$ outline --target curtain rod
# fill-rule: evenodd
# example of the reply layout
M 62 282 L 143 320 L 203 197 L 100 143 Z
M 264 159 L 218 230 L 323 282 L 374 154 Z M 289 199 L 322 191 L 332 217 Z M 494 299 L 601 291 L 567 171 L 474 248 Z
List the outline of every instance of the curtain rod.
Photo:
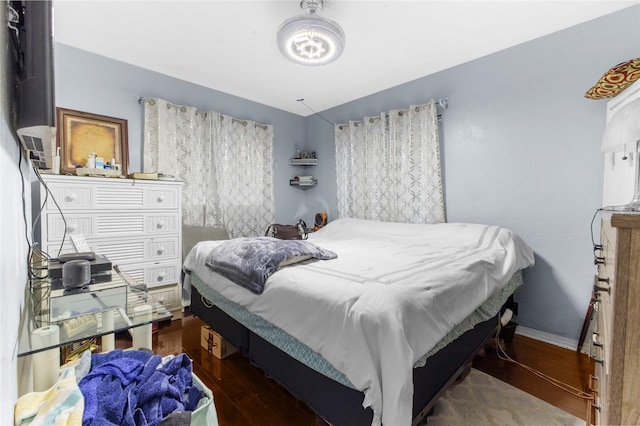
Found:
M 447 109 L 448 107 L 448 98 L 442 98 L 435 101 L 436 107 L 439 107 L 443 109 Z M 405 108 L 403 109 L 399 109 L 398 111 L 401 116 L 403 112 L 408 112 L 410 108 Z M 437 114 L 438 121 L 441 121 L 442 116 L 441 114 Z M 389 113 L 385 113 L 385 117 L 389 118 Z M 378 118 L 377 116 L 373 118 Z
M 134 96 L 139 104 L 144 103 L 142 102 L 148 101 L 152 106 L 156 101 L 152 98 L 148 98 L 140 96 Z M 180 109 L 181 112 L 186 112 L 186 106 L 176 104 L 166 101 L 168 106 L 172 106 Z M 234 122 L 241 124 L 245 126 L 248 124 L 248 121 L 228 116 L 226 116 Z M 269 125 L 259 123 L 255 123 L 256 126 L 266 130 L 268 129 Z M 205 115 L 205 118 L 208 113 L 207 111 L 203 111 L 196 109 L 196 113 L 201 113 Z M 224 119 L 225 115 L 220 114 L 220 120 Z
M 442 99 L 434 100 L 437 108 L 439 107 L 443 109 L 448 109 L 448 98 L 440 98 Z M 398 109 L 399 113 L 407 112 L 411 108 L 405 108 L 403 109 Z M 389 113 L 385 113 L 385 117 L 389 117 Z M 438 118 L 440 119 L 442 114 L 438 114 Z M 420 106 L 415 106 L 418 107 Z
M 315 115 L 319 117 L 331 125 L 336 126 L 336 124 L 327 119 L 322 115 L 311 108 L 304 102 L 306 99 L 302 98 L 296 101 L 301 103 Z M 436 101 L 436 107 L 440 107 L 444 109 L 448 109 L 448 98 L 441 98 Z M 437 117 L 438 121 L 440 122 L 442 118 L 441 114 L 438 114 Z M 387 119 L 390 115 L 386 112 L 385 116 Z M 400 110 L 401 111 L 408 111 L 408 109 Z M 345 124 L 341 124 L 341 126 Z
M 435 100 L 436 108 L 440 107 L 444 109 L 448 109 L 448 98 L 442 98 L 436 101 Z M 370 124 L 375 120 L 381 119 L 381 115 L 368 117 Z M 405 112 L 409 111 L 409 108 L 407 108 L 398 110 L 398 114 L 401 115 Z M 442 121 L 442 114 L 437 114 L 437 121 L 440 122 Z M 364 118 L 360 120 L 355 120 L 352 122 L 356 123 L 364 123 Z M 340 130 L 349 123 L 343 123 L 339 125 Z M 385 118 L 389 118 L 389 113 L 385 113 L 384 116 Z

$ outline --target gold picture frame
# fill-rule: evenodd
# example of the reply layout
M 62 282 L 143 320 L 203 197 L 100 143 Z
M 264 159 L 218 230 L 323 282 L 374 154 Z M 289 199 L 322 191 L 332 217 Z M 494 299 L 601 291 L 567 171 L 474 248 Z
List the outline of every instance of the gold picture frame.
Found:
M 121 175 L 126 176 L 128 172 L 128 131 L 127 120 L 63 108 L 56 108 L 57 122 L 57 144 L 60 148 L 61 156 L 61 173 L 67 173 L 76 174 L 76 167 L 87 167 L 87 161 L 90 154 L 95 153 L 97 157 L 102 157 L 105 163 L 113 160 L 120 165 Z

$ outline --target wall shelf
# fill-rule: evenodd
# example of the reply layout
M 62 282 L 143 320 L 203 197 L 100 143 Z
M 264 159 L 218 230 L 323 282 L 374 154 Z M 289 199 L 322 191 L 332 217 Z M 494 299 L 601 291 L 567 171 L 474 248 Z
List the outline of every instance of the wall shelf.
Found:
M 317 185 L 317 180 L 312 178 L 313 177 L 307 174 L 306 179 L 297 179 L 297 177 L 289 181 L 290 186 L 293 186 L 304 190 L 308 189 Z M 318 163 L 318 158 L 291 158 L 288 163 L 292 166 L 303 167 L 316 166 Z
M 290 186 L 294 186 L 299 188 L 302 189 L 306 189 L 317 186 L 317 180 L 315 179 L 309 181 L 303 180 L 291 179 L 289 182 Z
M 289 160 L 289 164 L 292 166 L 315 166 L 319 163 L 317 158 L 293 158 Z

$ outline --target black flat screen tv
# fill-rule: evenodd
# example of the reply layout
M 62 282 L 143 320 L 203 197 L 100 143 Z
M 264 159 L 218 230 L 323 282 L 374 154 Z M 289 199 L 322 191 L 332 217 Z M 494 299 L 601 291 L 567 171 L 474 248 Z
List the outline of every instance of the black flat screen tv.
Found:
M 24 148 L 29 152 L 29 156 L 34 165 L 41 169 L 50 169 L 55 151 L 55 89 L 54 66 L 53 25 L 53 6 L 51 1 L 24 1 L 10 1 L 9 21 L 11 25 L 9 29 L 13 43 L 13 63 L 15 87 L 15 122 L 16 132 Z

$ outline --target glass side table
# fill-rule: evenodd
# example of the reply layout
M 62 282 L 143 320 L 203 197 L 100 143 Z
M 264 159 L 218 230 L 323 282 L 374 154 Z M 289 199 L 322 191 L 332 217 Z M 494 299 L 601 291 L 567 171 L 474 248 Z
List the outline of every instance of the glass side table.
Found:
M 57 368 L 52 368 L 54 360 L 59 368 L 60 347 L 94 338 L 101 337 L 103 352 L 114 349 L 114 333 L 129 330 L 132 336 L 134 349 L 145 348 L 151 349 L 151 334 L 152 322 L 170 319 L 172 314 L 147 291 L 145 286 L 141 285 L 124 273 L 113 270 L 111 272 L 95 277 L 95 281 L 85 289 L 77 291 L 65 291 L 57 280 L 46 278 L 33 280 L 27 304 L 23 311 L 19 332 L 18 357 L 33 355 L 34 391 L 42 391 L 55 382 L 58 373 Z M 38 386 L 37 379 L 46 382 Z
M 20 332 L 18 356 L 25 356 L 53 348 L 142 326 L 171 317 L 171 313 L 138 283 L 123 272 L 118 273 L 112 270 L 110 281 L 90 284 L 86 290 L 75 292 L 66 292 L 56 286 L 56 282 L 47 278 L 34 280 L 27 306 L 24 310 Z M 37 330 L 54 326 L 58 327 L 58 342 L 33 337 Z M 48 333 L 36 333 L 35 336 L 44 336 Z

